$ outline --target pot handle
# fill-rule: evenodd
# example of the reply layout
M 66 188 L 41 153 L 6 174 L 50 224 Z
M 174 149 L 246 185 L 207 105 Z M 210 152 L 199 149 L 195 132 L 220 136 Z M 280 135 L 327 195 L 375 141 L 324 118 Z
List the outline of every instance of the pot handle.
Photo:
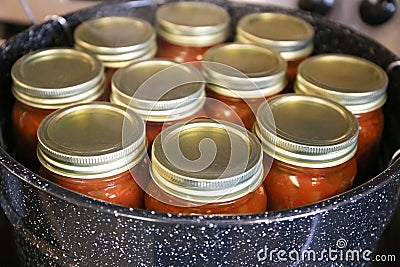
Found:
M 400 148 L 396 150 L 393 154 L 388 164 L 388 168 L 389 167 L 395 163 L 400 157 Z
M 44 18 L 44 22 L 50 21 L 54 21 L 60 24 L 65 32 L 68 39 L 69 43 L 73 43 L 73 35 L 69 24 L 67 20 L 63 17 L 59 15 L 48 15 Z
M 59 23 L 67 33 L 68 31 L 69 33 L 70 29 L 67 20 L 63 17 L 58 15 L 48 15 L 44 18 L 44 22 L 49 21 L 55 21 Z
M 400 59 L 399 59 L 397 60 L 396 60 L 392 62 L 386 67 L 386 71 L 389 73 L 390 72 L 394 69 L 398 67 L 400 67 Z
M 389 73 L 396 69 L 400 67 L 400 59 L 398 59 L 388 64 L 388 66 L 386 68 L 387 73 Z M 388 168 L 389 167 L 395 163 L 400 157 L 400 148 L 398 148 L 393 154 L 388 164 Z

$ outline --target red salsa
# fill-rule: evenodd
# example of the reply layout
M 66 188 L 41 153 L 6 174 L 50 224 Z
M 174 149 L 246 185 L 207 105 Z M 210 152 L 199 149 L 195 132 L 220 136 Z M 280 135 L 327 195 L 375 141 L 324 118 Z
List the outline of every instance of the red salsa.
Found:
M 347 190 L 352 186 L 356 173 L 356 160 L 353 158 L 348 161 L 337 166 L 325 168 L 309 168 L 292 165 L 275 159 L 263 184 L 267 190 L 268 200 L 268 210 L 277 210 L 297 207 L 316 202 L 339 194 Z
M 145 209 L 162 212 L 179 214 L 177 213 L 190 214 L 248 214 L 265 212 L 267 208 L 267 196 L 263 185 L 260 185 L 257 189 L 250 193 L 237 199 L 229 201 L 214 203 L 201 204 L 184 200 L 168 194 L 158 187 L 154 182 L 150 182 L 147 190 L 153 195 L 145 194 Z M 159 199 L 168 199 L 168 202 L 157 200 Z
M 40 168 L 38 174 L 47 179 L 54 182 L 63 187 L 82 194 L 98 199 L 124 206 L 139 208 L 143 207 L 144 192 L 141 188 L 135 181 L 137 178 L 148 174 L 148 163 L 144 161 L 131 169 L 119 174 L 108 177 L 88 179 L 82 179 L 63 176 L 51 172 L 43 167 Z
M 356 158 L 358 163 L 358 173 L 357 177 L 360 177 L 361 181 L 360 182 L 372 177 L 377 174 L 379 170 L 378 151 L 382 133 L 384 125 L 384 117 L 383 112 L 381 107 L 377 109 L 366 113 L 359 114 L 355 114 L 359 124 L 359 128 L 358 147 L 356 154 Z
M 168 58 L 174 60 L 178 62 L 188 62 L 199 61 L 203 60 L 203 56 L 206 51 L 212 46 L 199 47 L 189 46 L 180 45 L 171 43 L 161 37 L 158 37 L 157 40 L 158 51 L 156 56 L 160 58 Z
M 208 115 L 212 118 L 232 122 L 240 125 L 242 124 L 246 129 L 251 130 L 255 121 L 255 112 L 262 103 L 266 101 L 267 98 L 248 98 L 244 99 L 240 98 L 225 96 L 207 88 L 206 89 L 207 96 L 216 100 L 207 100 L 205 107 Z
M 18 140 L 15 144 L 15 155 L 16 159 L 32 171 L 36 171 L 40 165 L 36 155 L 37 139 L 37 130 L 39 125 L 42 120 L 54 110 L 48 109 L 41 109 L 28 106 L 16 100 L 14 104 L 12 117 L 13 121 L 13 126 L 15 140 Z

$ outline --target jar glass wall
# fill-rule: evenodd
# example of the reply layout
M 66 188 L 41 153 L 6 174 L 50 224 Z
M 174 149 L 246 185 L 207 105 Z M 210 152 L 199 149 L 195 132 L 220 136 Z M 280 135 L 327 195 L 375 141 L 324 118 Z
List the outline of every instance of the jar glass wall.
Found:
M 201 205 L 198 203 L 183 200 L 168 194 L 157 186 L 152 180 L 147 189 L 152 195 L 146 194 L 145 197 L 145 203 L 146 209 L 169 213 L 198 214 L 248 214 L 265 212 L 267 208 L 267 195 L 264 186 L 260 185 L 257 189 L 238 199 L 230 201 L 215 203 L 209 203 Z M 168 201 L 161 201 L 157 199 L 164 199 Z M 168 204 L 173 203 L 175 204 Z
M 98 199 L 112 203 L 124 206 L 136 208 L 143 208 L 144 193 L 141 187 L 136 183 L 136 179 L 143 179 L 143 176 L 148 176 L 148 168 L 149 164 L 145 158 L 143 161 L 129 170 L 119 174 L 104 178 L 82 179 L 62 176 L 50 171 L 43 167 L 40 168 L 38 174 L 47 179 L 63 187 L 82 194 Z
M 264 182 L 268 197 L 268 210 L 278 210 L 292 208 L 302 206 L 322 200 L 339 194 L 348 190 L 353 184 L 357 169 L 355 159 L 353 158 L 348 161 L 337 166 L 326 168 L 309 168 L 292 165 L 275 159 L 267 176 Z M 268 157 L 266 154 L 264 158 Z

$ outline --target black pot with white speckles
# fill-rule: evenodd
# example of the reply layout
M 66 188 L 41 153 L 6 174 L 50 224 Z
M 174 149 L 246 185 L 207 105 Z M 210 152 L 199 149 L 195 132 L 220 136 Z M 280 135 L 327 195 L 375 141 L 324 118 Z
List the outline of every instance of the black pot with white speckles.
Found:
M 13 159 L 9 153 L 13 144 L 10 116 L 13 99 L 10 88 L 11 81 L 10 70 L 13 63 L 21 56 L 30 51 L 53 46 L 73 46 L 71 31 L 81 22 L 92 18 L 113 15 L 136 16 L 154 23 L 154 12 L 161 1 L 142 1 L 114 1 L 67 15 L 64 19 L 54 19 L 32 27 L 6 42 L 0 49 L 0 139 L 1 143 L 0 154 L 1 171 L 0 190 L 1 205 L 15 229 L 15 235 L 21 261 L 27 266 L 247 266 L 267 265 L 275 266 L 365 266 L 373 256 L 369 253 L 374 251 L 380 237 L 389 223 L 398 203 L 399 193 L 400 161 L 395 161 L 391 166 L 387 167 L 392 155 L 400 146 L 400 107 L 397 103 L 400 98 L 400 67 L 388 68 L 391 63 L 398 60 L 395 55 L 379 44 L 347 28 L 317 16 L 300 11 L 282 9 L 274 7 L 223 1 L 213 1 L 227 9 L 232 17 L 232 27 L 244 14 L 260 11 L 269 11 L 293 14 L 310 22 L 316 30 L 314 53 L 340 52 L 364 57 L 387 69 L 390 80 L 388 91 L 388 100 L 384 107 L 386 123 L 381 148 L 381 169 L 367 182 L 347 192 L 321 202 L 295 209 L 253 215 L 231 216 L 205 216 L 171 215 L 121 207 L 99 201 L 74 193 L 48 182 L 30 171 Z

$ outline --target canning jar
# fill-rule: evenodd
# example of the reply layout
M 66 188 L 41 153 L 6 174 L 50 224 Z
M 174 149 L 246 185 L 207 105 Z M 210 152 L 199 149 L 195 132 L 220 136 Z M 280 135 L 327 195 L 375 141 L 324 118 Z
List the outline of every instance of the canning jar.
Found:
M 77 104 L 55 111 L 43 120 L 38 129 L 38 157 L 42 165 L 39 171 L 40 175 L 61 186 L 76 192 L 98 199 L 125 206 L 138 208 L 143 206 L 143 192 L 137 182 L 149 179 L 148 168 L 148 159 L 146 151 L 145 128 L 143 120 L 132 111 L 111 103 L 101 102 Z
M 278 53 L 266 48 L 251 44 L 244 44 L 226 43 L 209 49 L 205 54 L 201 67 L 203 75 L 206 81 L 206 95 L 216 101 L 207 100 L 206 105 L 207 114 L 212 118 L 225 120 L 237 123 L 245 126 L 248 130 L 252 129 L 255 119 L 255 114 L 260 104 L 266 99 L 283 91 L 287 83 L 286 74 L 287 64 Z
M 287 74 L 289 83 L 291 85 L 295 79 L 298 65 L 306 58 L 312 54 L 313 50 L 314 29 L 310 24 L 301 18 L 286 14 L 274 13 L 252 13 L 242 17 L 237 24 L 236 31 L 236 41 L 242 43 L 251 43 L 273 49 L 279 52 L 284 59 L 288 62 Z
M 96 55 L 101 61 L 105 67 L 106 83 L 106 90 L 103 99 L 108 101 L 111 88 L 111 78 L 116 69 L 126 66 L 137 60 L 151 59 L 157 51 L 156 36 L 153 26 L 149 23 L 139 18 L 131 17 L 112 16 L 108 17 L 97 18 L 85 21 L 78 25 L 74 31 L 74 47 L 79 50 L 90 52 Z
M 388 77 L 385 71 L 375 64 L 368 60 L 350 55 L 340 54 L 324 54 L 311 57 L 306 60 L 300 65 L 295 86 L 295 91 L 300 93 L 318 95 L 326 97 L 343 105 L 353 113 L 358 120 L 359 125 L 358 148 L 356 155 L 358 166 L 358 173 L 355 183 L 359 184 L 379 173 L 379 158 L 378 149 L 384 125 L 384 117 L 382 109 L 387 97 L 386 90 L 388 83 Z
M 37 169 L 40 165 L 36 157 L 37 135 L 37 128 L 40 122 L 49 114 L 55 110 L 64 107 L 73 103 L 86 102 L 100 99 L 104 92 L 105 82 L 103 67 L 100 61 L 95 57 L 85 52 L 78 51 L 70 48 L 47 48 L 49 49 L 39 50 L 26 55 L 20 58 L 13 64 L 11 72 L 12 80 L 12 92 L 16 100 L 14 104 L 12 113 L 13 129 L 15 137 L 15 156 L 18 161 L 33 171 L 37 171 Z
M 233 123 L 208 119 L 197 119 L 190 122 L 177 124 L 166 129 L 155 139 L 152 149 L 152 161 L 150 171 L 152 179 L 147 187 L 145 197 L 145 208 L 151 210 L 162 212 L 194 214 L 243 214 L 265 212 L 267 201 L 265 191 L 262 184 L 263 176 L 262 151 L 261 146 L 255 135 L 244 128 Z
M 211 3 L 188 1 L 190 2 L 176 2 L 164 4 L 157 9 L 156 14 L 156 30 L 158 37 L 158 48 L 157 57 L 168 58 L 180 62 L 201 61 L 204 53 L 207 49 L 217 44 L 222 43 L 226 40 L 229 34 L 230 15 L 226 10 L 219 6 Z
M 204 108 L 205 99 L 204 80 L 197 68 L 188 63 L 180 64 L 171 60 L 155 58 L 157 59 L 146 60 L 134 63 L 124 68 L 117 70 L 112 79 L 112 89 L 110 101 L 131 109 L 140 115 L 146 121 L 146 133 L 150 150 L 153 141 L 160 132 L 164 128 L 179 122 L 206 116 Z
M 283 94 L 270 99 L 259 107 L 254 131 L 262 142 L 264 153 L 264 164 L 271 166 L 270 170 L 266 174 L 264 185 L 267 193 L 269 210 L 277 210 L 297 207 L 316 202 L 334 196 L 347 190 L 351 187 L 357 171 L 357 165 L 354 157 L 357 147 L 358 124 L 354 115 L 341 105 L 333 101 L 321 97 L 298 94 Z

